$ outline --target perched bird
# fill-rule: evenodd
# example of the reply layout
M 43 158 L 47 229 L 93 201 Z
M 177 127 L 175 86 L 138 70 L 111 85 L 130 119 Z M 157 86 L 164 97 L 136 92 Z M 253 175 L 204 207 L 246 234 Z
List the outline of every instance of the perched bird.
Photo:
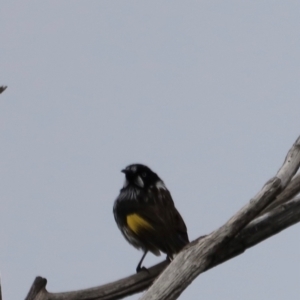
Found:
M 142 270 L 142 263 L 148 251 L 158 256 L 161 252 L 166 253 L 168 259 L 172 259 L 174 254 L 178 253 L 189 241 L 186 226 L 181 216 L 175 207 L 170 193 L 163 182 L 158 175 L 145 165 L 137 164 L 131 164 L 121 171 L 125 174 L 124 185 L 114 203 L 113 211 L 116 222 L 123 235 L 128 242 L 138 249 L 142 249 L 144 253 L 136 268 L 137 272 Z

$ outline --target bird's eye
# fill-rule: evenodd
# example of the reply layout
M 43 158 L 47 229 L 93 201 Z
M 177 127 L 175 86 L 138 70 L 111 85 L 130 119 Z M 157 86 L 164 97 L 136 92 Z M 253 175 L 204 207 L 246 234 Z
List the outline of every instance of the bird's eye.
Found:
M 147 172 L 144 172 L 140 175 L 143 175 L 141 176 L 145 178 L 147 174 L 145 173 Z

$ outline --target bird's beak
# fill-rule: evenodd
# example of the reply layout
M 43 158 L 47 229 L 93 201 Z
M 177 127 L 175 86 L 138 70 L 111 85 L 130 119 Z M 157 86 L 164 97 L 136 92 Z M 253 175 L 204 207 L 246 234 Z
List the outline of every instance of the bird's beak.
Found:
M 128 177 L 132 177 L 133 175 L 133 174 L 132 170 L 128 169 L 124 169 L 120 171 L 125 174 L 126 178 Z

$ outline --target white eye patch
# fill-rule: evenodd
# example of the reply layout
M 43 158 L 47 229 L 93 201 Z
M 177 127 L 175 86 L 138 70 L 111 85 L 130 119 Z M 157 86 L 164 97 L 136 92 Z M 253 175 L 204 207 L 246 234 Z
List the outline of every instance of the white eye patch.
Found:
M 138 186 L 142 188 L 144 187 L 144 183 L 141 177 L 139 176 L 137 176 L 134 181 L 134 183 Z

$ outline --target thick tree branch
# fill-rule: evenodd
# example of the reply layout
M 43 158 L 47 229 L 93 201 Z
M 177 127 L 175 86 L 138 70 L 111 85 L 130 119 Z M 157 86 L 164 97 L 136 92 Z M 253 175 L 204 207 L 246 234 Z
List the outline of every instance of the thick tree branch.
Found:
M 158 278 L 154 283 L 142 297 L 141 300 L 169 300 L 176 299 L 191 282 L 201 273 L 205 271 L 211 262 L 213 257 L 217 254 L 220 249 L 225 247 L 228 242 L 232 239 L 249 223 L 268 205 L 273 201 L 276 197 L 288 184 L 299 168 L 300 162 L 300 136 L 298 138 L 288 153 L 282 166 L 277 173 L 275 177 L 268 181 L 257 195 L 228 221 L 224 225 L 201 240 L 195 245 L 186 248 L 177 255 L 174 260 Z
M 253 221 L 246 227 L 245 226 L 278 196 L 281 190 L 285 188 L 299 167 L 300 161 L 300 155 L 299 150 L 300 138 L 298 138 L 288 154 L 283 165 L 278 172 L 277 176 L 267 182 L 259 194 L 253 199 L 222 227 L 205 238 L 199 239 L 191 243 L 180 253 L 176 257 L 172 263 L 148 291 L 143 297 L 143 299 L 175 299 L 182 291 L 197 275 L 214 266 L 242 253 L 246 249 L 254 245 L 288 227 L 295 223 L 300 221 L 300 202 L 299 197 L 279 206 L 268 213 L 260 217 Z M 145 271 L 140 273 L 107 285 L 79 291 L 63 293 L 50 293 L 45 290 L 46 280 L 38 277 L 35 282 L 25 300 L 85 300 L 118 299 L 145 289 L 152 283 L 155 278 L 169 263 L 163 262 L 149 269 L 149 274 Z M 179 282 L 178 286 L 174 285 L 172 282 Z M 173 281 L 168 284 L 168 277 Z M 294 192 L 299 186 L 299 185 L 295 185 Z M 38 281 L 42 283 L 42 286 L 37 285 Z M 218 251 L 221 246 L 223 251 Z M 292 194 L 287 194 L 286 197 L 290 196 Z M 34 284 L 38 287 L 35 290 Z M 34 295 L 32 291 L 36 290 Z
M 206 271 L 244 252 L 249 248 L 261 242 L 300 221 L 300 195 L 286 203 L 279 206 L 270 212 L 254 220 L 233 240 L 221 251 L 215 255 Z M 155 279 L 166 267 L 170 263 L 164 261 L 148 269 L 150 273 L 144 272 L 138 273 L 114 282 L 97 287 L 78 291 L 61 293 L 48 293 L 45 288 L 47 282 L 46 279 L 39 277 L 36 278 L 26 299 L 27 300 L 104 300 L 121 299 L 132 294 L 142 291 L 149 287 Z M 198 242 L 201 237 L 191 243 L 191 247 Z
M 260 215 L 262 215 L 269 211 L 270 211 L 279 205 L 284 203 L 290 200 L 291 199 L 300 192 L 300 174 L 296 174 L 294 177 L 285 189 L 277 196 L 275 200 L 262 211 Z

